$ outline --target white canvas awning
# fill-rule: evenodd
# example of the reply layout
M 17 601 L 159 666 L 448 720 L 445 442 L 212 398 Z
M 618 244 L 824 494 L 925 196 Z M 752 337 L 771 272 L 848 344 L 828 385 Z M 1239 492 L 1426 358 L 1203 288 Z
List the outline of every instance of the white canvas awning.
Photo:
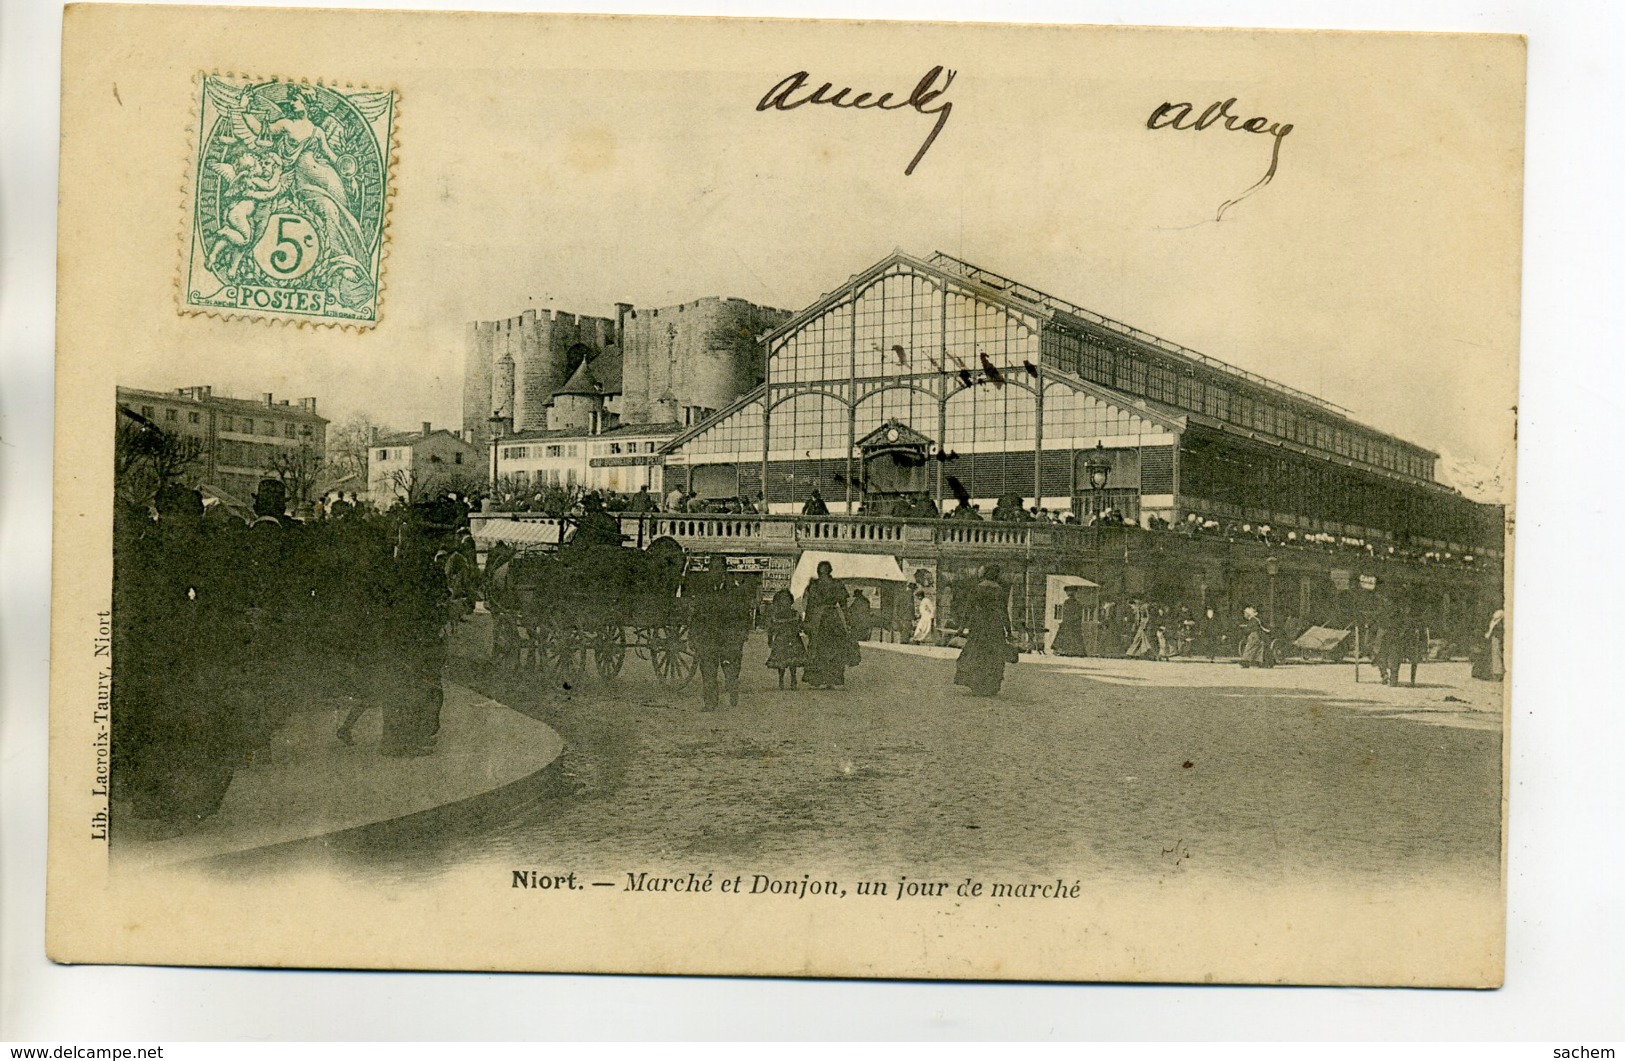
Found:
M 823 552 L 809 550 L 802 553 L 792 574 L 789 587 L 793 596 L 799 599 L 816 574 L 818 564 L 826 560 L 831 564 L 834 578 L 859 582 L 908 582 L 896 557 L 880 554 Z
M 498 517 L 494 518 L 476 516 L 470 520 L 471 534 L 480 549 L 488 548 L 497 541 L 518 547 L 541 545 L 558 545 L 560 537 L 560 522 L 554 519 L 524 520 Z

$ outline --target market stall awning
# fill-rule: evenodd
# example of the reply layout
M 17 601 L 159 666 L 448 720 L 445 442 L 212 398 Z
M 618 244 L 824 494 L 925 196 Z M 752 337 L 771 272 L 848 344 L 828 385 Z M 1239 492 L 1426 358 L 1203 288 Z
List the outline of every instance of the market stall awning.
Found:
M 815 575 L 819 562 L 827 561 L 831 564 L 834 577 L 855 582 L 908 582 L 897 559 L 889 555 L 879 554 L 826 552 L 809 550 L 802 553 L 792 574 L 789 587 L 793 596 L 800 598 Z
M 558 545 L 560 537 L 560 522 L 555 519 L 533 520 L 522 520 L 507 518 L 481 518 L 477 516 L 470 519 L 470 531 L 479 548 L 487 548 L 498 541 L 514 546 Z

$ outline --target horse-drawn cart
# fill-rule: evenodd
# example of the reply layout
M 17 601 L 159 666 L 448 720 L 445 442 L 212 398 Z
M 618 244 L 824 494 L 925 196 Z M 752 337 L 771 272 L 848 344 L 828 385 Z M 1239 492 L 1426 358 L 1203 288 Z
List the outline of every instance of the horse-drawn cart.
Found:
M 485 573 L 487 605 L 494 619 L 494 658 L 512 667 L 534 671 L 560 684 L 578 681 L 591 669 L 603 681 L 619 676 L 629 652 L 650 661 L 661 683 L 680 689 L 694 677 L 696 665 L 687 637 L 687 621 L 679 591 L 684 565 L 684 551 L 670 538 L 655 542 L 647 549 L 626 548 L 584 522 L 561 546 L 493 546 L 487 553 Z

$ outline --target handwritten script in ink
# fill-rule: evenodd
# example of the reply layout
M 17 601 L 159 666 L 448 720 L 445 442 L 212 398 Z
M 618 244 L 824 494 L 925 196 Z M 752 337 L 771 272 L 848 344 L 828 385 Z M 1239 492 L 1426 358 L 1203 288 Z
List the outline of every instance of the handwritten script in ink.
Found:
M 948 121 L 954 105 L 944 98 L 956 76 L 956 72 L 937 65 L 927 71 L 904 100 L 897 100 L 890 91 L 879 94 L 845 87 L 836 90 L 832 82 L 826 82 L 810 92 L 806 90 L 810 75 L 807 71 L 799 71 L 779 80 L 755 105 L 758 112 L 773 110 L 790 111 L 805 105 L 826 105 L 840 109 L 890 111 L 911 109 L 923 116 L 935 117 L 935 123 L 904 171 L 905 175 L 912 174 Z
M 1146 123 L 1147 129 L 1156 130 L 1166 128 L 1184 131 L 1202 131 L 1221 123 L 1229 131 L 1273 136 L 1272 152 L 1268 168 L 1261 178 L 1235 198 L 1226 201 L 1219 206 L 1215 220 L 1222 220 L 1226 211 L 1272 181 L 1277 171 L 1282 141 L 1295 127 L 1289 123 L 1270 122 L 1267 117 L 1259 116 L 1243 119 L 1231 113 L 1229 109 L 1237 103 L 1237 98 L 1232 98 L 1210 104 L 1194 121 L 1189 120 L 1194 105 L 1188 102 L 1175 103 L 1164 102 L 1153 111 Z

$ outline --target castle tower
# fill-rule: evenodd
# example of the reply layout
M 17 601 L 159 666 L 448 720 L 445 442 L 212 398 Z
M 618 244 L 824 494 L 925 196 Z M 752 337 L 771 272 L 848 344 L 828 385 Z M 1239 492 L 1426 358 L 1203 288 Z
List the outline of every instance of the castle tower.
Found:
M 788 318 L 789 312 L 760 306 L 741 300 L 710 297 L 677 306 L 643 311 L 618 307 L 623 323 L 623 421 L 631 423 L 670 422 L 683 417 L 683 410 L 717 410 L 725 407 L 762 380 L 761 351 L 755 337 Z
M 512 420 L 514 413 L 516 367 L 511 355 L 505 352 L 496 362 L 492 398 L 493 415 Z
M 515 431 L 545 428 L 545 404 L 553 388 L 563 382 L 555 379 L 555 373 L 548 361 L 548 341 L 552 328 L 552 315 L 548 312 L 539 317 L 536 310 L 528 308 L 510 322 L 506 351 L 515 363 L 515 388 L 513 410 Z
M 463 389 L 463 427 L 469 438 L 477 445 L 483 447 L 488 443 L 490 432 L 489 419 L 493 413 L 494 322 L 475 322 L 469 323 L 466 336 Z

